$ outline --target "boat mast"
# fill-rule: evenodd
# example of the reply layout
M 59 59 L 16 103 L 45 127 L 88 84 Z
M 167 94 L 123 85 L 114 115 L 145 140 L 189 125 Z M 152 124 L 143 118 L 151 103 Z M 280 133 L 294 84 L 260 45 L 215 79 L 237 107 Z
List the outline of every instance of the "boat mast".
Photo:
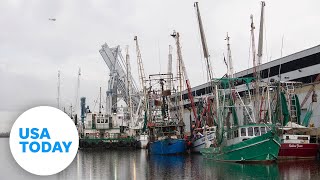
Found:
M 257 120 L 261 121 L 261 109 L 260 109 L 262 102 L 263 104 L 262 100 L 259 104 L 260 98 L 260 90 L 259 90 L 261 78 L 260 69 L 261 64 L 262 60 L 263 48 L 263 36 L 264 14 L 264 10 L 265 2 L 263 1 L 261 1 L 261 12 L 260 21 L 259 34 L 258 51 L 257 55 L 258 59 L 257 71 L 256 76 L 257 77 L 256 82 L 256 104 L 257 106 L 255 107 L 257 110 L 256 116 L 258 116 Z
M 127 70 L 126 68 L 127 74 L 127 88 L 128 86 L 127 91 L 128 91 L 127 94 L 127 98 L 129 98 L 128 108 L 129 112 L 130 120 L 131 121 L 133 120 L 132 111 L 132 107 L 131 90 L 131 84 L 130 80 L 131 74 L 130 59 L 129 52 L 129 46 L 127 46 L 126 49 L 126 66 Z
M 229 76 L 230 78 L 234 78 L 233 62 L 232 61 L 231 55 L 230 42 L 229 43 L 230 37 L 229 37 L 227 32 L 227 35 L 227 36 L 225 40 L 227 40 L 227 52 L 228 50 L 227 54 L 228 56 L 228 60 L 229 66 L 228 64 L 229 74 L 230 72 Z
M 58 72 L 58 78 L 57 93 L 57 106 L 59 110 L 60 108 L 60 69 Z
M 76 91 L 76 98 L 75 105 L 74 109 L 77 114 L 78 100 L 79 96 L 80 82 L 81 70 L 79 67 L 78 72 L 77 86 Z
M 180 122 L 183 121 L 183 109 L 184 111 L 183 102 L 182 94 L 183 88 L 183 82 L 182 84 L 183 78 L 183 71 L 182 66 L 183 68 L 182 56 L 180 42 L 180 38 L 179 33 L 174 31 L 172 35 L 171 36 L 175 38 L 176 42 L 177 52 L 177 65 L 178 67 L 177 78 L 179 82 L 178 90 L 180 98 L 179 101 L 179 118 Z
M 100 87 L 99 100 L 99 114 L 101 114 L 101 87 Z
M 168 74 L 171 78 L 168 80 L 167 85 L 167 89 L 171 91 L 172 83 L 172 79 L 173 81 L 172 76 L 173 78 L 172 71 L 172 47 L 173 46 L 169 45 L 168 63 L 167 72 Z M 168 99 L 168 108 L 169 110 L 171 105 L 170 102 L 171 104 L 171 100 L 169 97 Z M 170 119 L 170 113 L 168 113 L 168 119 Z
M 260 69 L 259 69 L 262 62 L 263 40 L 263 36 L 264 20 L 264 9 L 265 3 L 263 0 L 261 3 L 261 10 L 260 23 L 259 34 L 258 51 L 258 55 L 257 53 L 258 59 L 258 75 L 260 79 Z
M 136 43 L 136 50 L 137 58 L 138 68 L 140 83 L 142 88 L 144 100 L 143 99 L 144 105 L 145 110 L 147 110 L 147 98 L 146 83 L 145 85 L 146 81 L 144 70 L 144 69 L 142 61 L 141 54 L 140 50 L 137 36 L 134 36 L 134 39 Z
M 201 40 L 203 52 L 205 60 L 207 72 L 207 82 L 211 81 L 212 77 L 212 71 L 210 57 L 208 50 L 207 43 L 206 44 L 206 39 L 204 31 L 201 17 L 200 12 L 198 5 L 198 2 L 195 2 L 194 4 L 195 10 L 196 8 L 197 17 L 199 28 Z
M 252 48 L 253 64 L 253 75 L 255 78 L 257 74 L 256 63 L 256 52 L 255 41 L 254 30 L 255 28 L 253 20 L 253 17 L 252 13 L 250 17 L 251 21 L 251 42 Z
M 168 60 L 167 72 L 170 76 L 172 73 L 172 47 L 173 46 L 169 45 L 169 49 Z M 170 80 L 167 84 L 167 89 L 171 90 L 171 82 Z

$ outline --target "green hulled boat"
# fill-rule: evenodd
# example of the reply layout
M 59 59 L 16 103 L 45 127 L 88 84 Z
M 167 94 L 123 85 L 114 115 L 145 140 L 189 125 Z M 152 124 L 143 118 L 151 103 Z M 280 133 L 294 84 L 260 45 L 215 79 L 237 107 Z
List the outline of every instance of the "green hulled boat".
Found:
M 216 117 L 215 117 L 217 124 L 216 138 L 211 146 L 211 147 L 201 149 L 200 151 L 205 158 L 218 161 L 237 162 L 267 162 L 277 160 L 280 147 L 280 139 L 278 135 L 276 126 L 272 123 L 268 112 L 272 112 L 270 109 L 269 94 L 263 94 L 263 92 L 268 93 L 270 90 L 268 85 L 264 84 L 265 87 L 260 87 L 261 96 L 265 97 L 263 101 L 256 101 L 253 104 L 249 83 L 252 82 L 253 78 L 223 78 L 214 80 L 215 85 Z M 246 85 L 247 89 L 240 94 L 234 85 L 236 83 L 242 83 Z M 265 104 L 266 109 L 261 108 L 257 111 L 257 106 L 262 107 L 260 104 Z
M 275 128 L 267 126 L 263 124 L 251 124 L 253 125 L 241 126 L 235 128 L 230 132 L 224 146 L 204 148 L 201 151 L 205 158 L 214 160 L 219 161 L 242 162 L 259 162 L 264 161 L 264 162 L 277 160 L 279 150 L 280 146 L 280 139 L 276 132 Z

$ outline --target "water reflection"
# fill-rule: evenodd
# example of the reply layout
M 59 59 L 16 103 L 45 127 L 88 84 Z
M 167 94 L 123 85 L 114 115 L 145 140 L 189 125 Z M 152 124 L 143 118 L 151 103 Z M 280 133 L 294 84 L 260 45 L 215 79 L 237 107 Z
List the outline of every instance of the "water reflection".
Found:
M 246 164 L 234 163 L 216 162 L 209 160 L 204 160 L 205 176 L 206 180 L 207 178 L 220 179 L 249 179 L 247 178 L 254 179 L 279 179 L 279 169 L 277 164 L 276 163 L 270 164 Z
M 281 179 L 320 179 L 320 161 L 318 160 L 293 160 L 289 161 L 279 161 L 278 163 L 281 176 Z
M 187 163 L 185 162 L 187 157 L 181 155 L 175 156 L 168 156 L 154 155 L 150 155 L 148 158 L 148 165 L 149 163 L 147 177 L 157 177 L 157 179 L 185 179 L 186 176 L 188 176 L 186 170 Z
M 77 156 L 75 160 L 68 168 L 59 174 L 59 179 L 128 179 L 130 176 L 130 179 L 145 179 L 146 175 L 145 168 L 146 170 L 146 152 L 138 150 L 134 150 L 130 152 L 123 150 L 94 151 L 90 151 L 79 151 Z
M 69 167 L 57 175 L 49 176 L 45 177 L 33 175 L 22 169 L 14 160 L 10 152 L 9 146 L 9 142 L 7 138 L 0 138 L 0 179 L 25 179 L 29 180 L 40 179 L 48 179 L 52 180 L 59 179 L 63 180 L 84 179 L 126 179 L 140 180 L 151 179 L 199 179 L 203 180 L 208 179 L 212 180 L 217 179 L 320 179 L 320 161 L 309 160 L 299 161 L 280 161 L 277 163 L 268 165 L 258 164 L 249 164 L 221 163 L 203 159 L 200 154 L 196 154 L 180 156 L 149 156 L 145 150 L 115 150 L 95 151 L 91 150 L 87 151 L 79 151 L 75 159 Z
M 320 179 L 320 163 L 317 161 L 288 161 L 269 164 L 249 164 L 229 163 L 217 162 L 210 160 L 203 159 L 200 154 L 172 156 L 148 155 L 146 151 L 142 150 L 133 150 L 129 151 L 123 150 L 109 150 L 107 151 L 79 151 L 77 156 L 73 163 L 65 170 L 59 174 L 59 179 L 132 179 L 136 180 L 153 179 L 163 179 L 167 180 L 174 179 Z

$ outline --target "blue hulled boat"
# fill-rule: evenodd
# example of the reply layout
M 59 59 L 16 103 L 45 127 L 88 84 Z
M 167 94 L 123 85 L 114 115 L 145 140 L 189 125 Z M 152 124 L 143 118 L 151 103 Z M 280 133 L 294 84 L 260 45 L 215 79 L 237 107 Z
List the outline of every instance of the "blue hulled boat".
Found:
M 186 141 L 183 139 L 174 139 L 166 138 L 168 139 L 159 140 L 152 142 L 150 142 L 149 146 L 149 150 L 150 154 L 168 155 L 173 154 L 181 154 L 186 152 Z
M 149 154 L 165 155 L 176 154 L 181 154 L 186 152 L 186 140 L 184 140 L 184 125 L 182 117 L 178 116 L 178 113 L 183 114 L 175 109 L 174 108 L 174 112 L 171 112 L 172 108 L 169 108 L 171 101 L 171 92 L 177 93 L 172 87 L 169 90 L 164 88 L 169 86 L 164 84 L 172 81 L 172 74 L 155 74 L 150 76 L 150 85 L 146 102 L 148 103 L 146 107 L 148 108 L 146 112 L 147 125 L 148 131 L 149 139 L 148 146 L 147 144 Z

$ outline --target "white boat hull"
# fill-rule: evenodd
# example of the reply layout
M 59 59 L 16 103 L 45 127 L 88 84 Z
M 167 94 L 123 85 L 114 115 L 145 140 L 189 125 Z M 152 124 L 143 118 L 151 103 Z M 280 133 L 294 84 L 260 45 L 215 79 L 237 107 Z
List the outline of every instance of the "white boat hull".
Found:
M 199 138 L 194 141 L 193 140 L 191 151 L 194 152 L 200 152 L 201 149 L 206 147 L 206 136 L 207 136 L 208 141 L 209 145 L 210 146 L 213 142 L 213 141 L 215 138 L 215 133 L 213 132 L 208 133 L 207 135 Z
M 148 140 L 148 135 L 139 135 L 137 139 L 138 141 L 138 148 L 145 149 L 147 148 Z

